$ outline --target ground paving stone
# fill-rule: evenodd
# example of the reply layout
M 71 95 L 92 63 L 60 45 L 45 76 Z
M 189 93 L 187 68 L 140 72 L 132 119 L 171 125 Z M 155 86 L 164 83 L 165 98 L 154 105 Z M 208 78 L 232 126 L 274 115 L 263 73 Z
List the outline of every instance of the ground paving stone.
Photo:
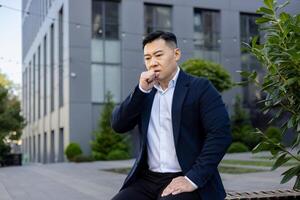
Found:
M 103 171 L 105 169 L 129 167 L 133 166 L 134 160 L 126 160 L 124 161 L 108 161 L 76 164 L 74 163 L 64 163 L 48 164 L 44 165 L 40 164 L 31 164 L 19 167 L 8 167 L 0 168 L 0 200 L 87 200 L 107 200 L 111 199 L 113 195 L 117 193 L 124 180 L 126 175 Z M 221 174 L 226 191 L 255 191 L 281 189 L 288 189 L 292 187 L 293 181 L 283 185 L 279 184 L 281 179 L 280 175 L 286 168 L 281 168 L 275 171 L 236 175 L 230 174 Z M 224 159 L 233 159 L 246 158 L 251 159 L 251 154 L 237 154 L 235 155 L 226 155 Z M 262 169 L 266 169 L 264 166 Z

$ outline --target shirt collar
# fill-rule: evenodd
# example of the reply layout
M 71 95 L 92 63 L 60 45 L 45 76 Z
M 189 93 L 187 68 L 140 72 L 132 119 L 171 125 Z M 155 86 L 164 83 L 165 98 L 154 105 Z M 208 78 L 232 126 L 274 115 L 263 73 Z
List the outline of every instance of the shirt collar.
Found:
M 159 84 L 155 84 L 154 87 L 158 90 L 164 92 L 166 91 L 170 88 L 175 87 L 178 77 L 180 69 L 177 65 L 177 71 L 176 73 L 170 81 L 168 85 L 168 88 L 164 91 L 162 89 Z

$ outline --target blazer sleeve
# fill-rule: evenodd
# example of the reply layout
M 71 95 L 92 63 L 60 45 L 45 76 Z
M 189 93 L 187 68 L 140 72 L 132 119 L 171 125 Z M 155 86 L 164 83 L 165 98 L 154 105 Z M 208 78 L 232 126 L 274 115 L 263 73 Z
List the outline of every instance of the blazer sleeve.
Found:
M 137 125 L 140 114 L 143 108 L 143 103 L 145 99 L 148 94 L 141 91 L 138 86 L 137 86 L 131 94 L 119 105 L 115 107 L 112 113 L 111 120 L 111 125 L 114 131 L 118 133 L 123 133 L 127 132 L 131 130 Z
M 204 89 L 199 99 L 200 103 L 200 114 L 202 122 L 206 135 L 203 147 L 201 152 L 191 169 L 185 175 L 200 188 L 204 186 L 206 182 L 210 179 L 217 169 L 218 165 L 225 154 L 227 149 L 232 141 L 230 126 L 230 120 L 224 104 L 222 100 L 221 96 L 211 83 L 205 79 L 204 84 L 201 84 Z

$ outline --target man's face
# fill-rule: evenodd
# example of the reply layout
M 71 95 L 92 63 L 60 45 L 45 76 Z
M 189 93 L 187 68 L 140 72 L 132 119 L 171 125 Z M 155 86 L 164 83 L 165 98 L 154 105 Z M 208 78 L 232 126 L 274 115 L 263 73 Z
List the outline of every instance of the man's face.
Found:
M 166 41 L 162 39 L 158 39 L 146 44 L 144 48 L 144 60 L 147 70 L 151 70 L 155 71 L 158 75 L 156 78 L 160 81 L 165 81 L 170 80 L 172 76 L 176 72 L 177 68 L 177 62 L 180 58 L 180 50 L 171 44 L 166 43 Z

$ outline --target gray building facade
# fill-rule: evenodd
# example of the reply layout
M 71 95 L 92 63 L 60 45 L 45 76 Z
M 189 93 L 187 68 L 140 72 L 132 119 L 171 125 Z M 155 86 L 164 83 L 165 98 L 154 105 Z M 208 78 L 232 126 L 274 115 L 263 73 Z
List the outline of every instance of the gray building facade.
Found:
M 76 142 L 80 144 L 85 154 L 90 154 L 90 142 L 92 138 L 92 131 L 96 129 L 102 106 L 104 102 L 106 93 L 110 91 L 117 103 L 123 100 L 138 82 L 139 75 L 145 68 L 143 62 L 142 42 L 144 35 L 154 30 L 165 30 L 174 32 L 178 38 L 178 44 L 183 53 L 181 62 L 191 58 L 202 58 L 215 61 L 223 65 L 230 73 L 234 81 L 240 81 L 241 77 L 236 71 L 252 66 L 252 60 L 241 52 L 241 42 L 246 41 L 259 32 L 254 22 L 256 17 L 255 11 L 262 5 L 262 1 L 254 0 L 250 1 L 240 0 L 124 0 L 117 1 L 110 0 L 23 0 L 22 5 L 22 37 L 23 60 L 22 112 L 27 122 L 22 134 L 22 150 L 24 155 L 28 155 L 29 161 L 42 163 L 61 162 L 65 161 L 64 150 L 70 142 Z M 223 93 L 223 99 L 230 110 L 235 94 L 244 94 L 245 98 L 250 98 L 250 89 L 244 91 L 239 87 Z M 297 13 L 300 9 L 300 1 L 293 1 L 289 8 L 291 13 Z

